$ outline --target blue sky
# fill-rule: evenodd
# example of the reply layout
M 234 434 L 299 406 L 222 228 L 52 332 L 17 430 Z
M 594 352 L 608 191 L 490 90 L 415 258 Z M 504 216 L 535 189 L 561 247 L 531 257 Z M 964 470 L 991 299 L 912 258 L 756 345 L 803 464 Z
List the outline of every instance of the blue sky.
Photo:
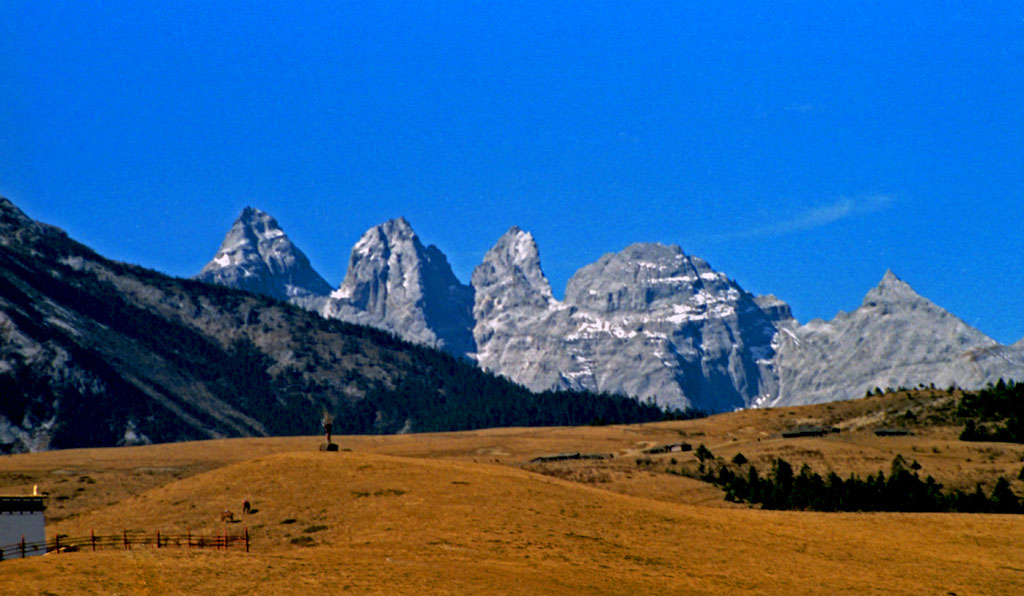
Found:
M 438 244 L 464 282 L 492 243 L 513 224 L 536 236 L 545 270 L 558 296 L 575 269 L 638 240 L 678 244 L 756 293 L 774 293 L 791 304 L 801 322 L 853 309 L 890 268 L 922 294 L 1004 343 L 1024 338 L 1024 2 L 656 2 L 542 2 L 264 3 L 8 2 L 0 3 L 0 191 L 35 218 L 57 225 L 105 255 L 187 277 L 212 257 L 228 227 L 247 204 L 269 211 L 333 286 L 341 281 L 352 245 L 368 227 L 404 215 L 426 243 Z

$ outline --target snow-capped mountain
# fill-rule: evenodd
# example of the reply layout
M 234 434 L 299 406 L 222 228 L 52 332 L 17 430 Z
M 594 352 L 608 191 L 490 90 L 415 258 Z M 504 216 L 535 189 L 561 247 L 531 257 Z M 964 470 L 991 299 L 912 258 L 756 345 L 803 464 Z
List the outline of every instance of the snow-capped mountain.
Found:
M 513 227 L 496 243 L 473 273 L 478 364 L 535 390 L 562 387 L 627 394 L 642 399 L 652 398 L 661 404 L 679 407 L 693 406 L 718 411 L 746 406 L 762 394 L 774 392 L 775 381 L 771 371 L 772 341 L 779 325 L 792 319 L 788 306 L 773 297 L 756 298 L 700 259 L 684 254 L 680 247 L 637 243 L 581 269 L 569 280 L 563 302 L 555 299 L 541 269 L 538 249 L 531 235 Z
M 866 294 L 861 306 L 849 314 L 841 312 L 831 321 L 814 320 L 804 325 L 783 326 L 776 344 L 775 368 L 779 379 L 778 393 L 763 400 L 764 405 L 795 405 L 856 398 L 875 388 L 915 387 L 919 384 L 977 388 L 1001 378 L 1024 379 L 1024 352 L 1019 345 L 1003 346 L 917 293 L 889 270 L 878 286 Z
M 787 304 L 773 296 L 753 296 L 698 257 L 686 255 L 679 247 L 638 243 L 582 268 L 568 281 L 564 300 L 557 301 L 542 270 L 537 245 L 531 234 L 513 226 L 487 253 L 467 286 L 455 277 L 443 253 L 435 246 L 424 246 L 405 218 L 394 219 L 367 230 L 352 249 L 345 278 L 334 293 L 269 215 L 247 207 L 198 279 L 282 298 L 328 317 L 389 330 L 408 340 L 475 357 L 480 366 L 535 390 L 569 388 L 618 393 L 677 407 L 693 406 L 714 412 L 748 406 L 788 405 L 860 397 L 867 389 L 928 384 L 976 388 L 1001 377 L 1024 379 L 1024 340 L 1004 347 L 919 295 L 890 272 L 853 313 L 841 313 L 832 321 L 815 320 L 800 326 Z
M 253 207 L 246 207 L 227 233 L 219 249 L 212 260 L 194 277 L 198 280 L 241 289 L 283 300 L 302 299 L 327 295 L 331 289 L 329 284 L 314 270 L 305 254 L 292 243 L 273 217 Z
M 472 333 L 472 289 L 460 282 L 455 276 L 443 253 L 434 245 L 425 248 L 405 218 L 397 218 L 374 227 L 365 233 L 352 249 L 345 278 L 340 286 L 319 309 L 324 316 L 370 325 L 393 331 L 408 340 L 438 347 L 457 355 L 467 354 L 474 350 Z

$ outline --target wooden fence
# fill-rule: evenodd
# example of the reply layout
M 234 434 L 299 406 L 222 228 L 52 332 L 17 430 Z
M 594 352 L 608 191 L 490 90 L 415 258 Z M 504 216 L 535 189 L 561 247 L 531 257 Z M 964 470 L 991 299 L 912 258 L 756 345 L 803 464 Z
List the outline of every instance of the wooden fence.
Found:
M 52 539 L 42 542 L 26 542 L 23 537 L 19 543 L 0 547 L 0 561 L 46 553 L 56 553 L 84 551 L 93 551 L 105 549 L 131 550 L 135 547 L 164 548 L 190 548 L 227 550 L 233 546 L 240 547 L 244 546 L 246 552 L 250 551 L 250 536 L 246 527 L 241 535 L 229 535 L 226 530 L 216 535 L 194 534 L 188 529 L 185 534 L 169 534 L 158 531 L 154 533 L 124 530 L 120 535 L 97 535 L 93 532 L 84 537 L 71 537 L 59 534 Z

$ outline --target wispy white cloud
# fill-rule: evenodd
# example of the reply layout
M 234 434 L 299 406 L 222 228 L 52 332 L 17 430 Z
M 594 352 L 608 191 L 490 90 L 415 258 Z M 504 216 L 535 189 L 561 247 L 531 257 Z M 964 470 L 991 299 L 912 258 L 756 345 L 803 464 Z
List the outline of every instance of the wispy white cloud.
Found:
M 795 104 L 786 106 L 784 110 L 788 112 L 809 113 L 823 112 L 823 108 L 817 104 L 808 102 L 808 103 Z
M 766 223 L 764 225 L 745 230 L 725 234 L 718 237 L 725 239 L 777 236 L 820 228 L 850 218 L 879 212 L 889 208 L 893 202 L 891 195 L 871 195 L 854 198 L 842 198 L 830 204 L 812 208 L 789 218 Z

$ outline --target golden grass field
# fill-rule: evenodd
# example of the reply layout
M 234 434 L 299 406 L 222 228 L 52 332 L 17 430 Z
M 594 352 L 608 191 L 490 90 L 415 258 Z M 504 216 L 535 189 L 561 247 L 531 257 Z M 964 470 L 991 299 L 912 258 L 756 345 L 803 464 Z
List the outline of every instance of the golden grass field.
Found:
M 944 485 L 970 487 L 1005 473 L 1018 494 L 1024 493 L 1018 477 L 1024 446 L 958 442 L 955 427 L 941 424 L 944 396 L 908 393 L 826 405 L 727 414 L 699 420 L 609 427 L 498 429 L 461 433 L 337 438 L 345 452 L 318 452 L 319 437 L 223 440 L 114 449 L 74 450 L 0 457 L 0 494 L 29 494 L 34 483 L 49 493 L 47 535 L 117 534 L 124 529 L 215 534 L 223 529 L 219 512 L 230 509 L 243 518 L 230 532 L 249 527 L 253 552 L 143 548 L 62 554 L 0 562 L 0 594 L 484 594 L 831 594 L 1024 595 L 1024 517 L 1007 515 L 774 512 L 725 503 L 718 488 L 664 471 L 697 464 L 692 453 L 642 454 L 646 447 L 681 441 L 704 445 L 727 460 L 740 451 L 760 468 L 775 456 L 845 475 L 885 470 L 896 453 L 917 461 Z M 876 438 L 869 428 L 891 424 L 908 409 L 937 417 L 907 437 Z M 819 438 L 781 439 L 781 430 L 808 423 L 837 424 L 844 432 Z M 575 451 L 616 454 L 614 459 L 529 464 L 536 455 Z M 249 499 L 257 512 L 241 516 L 241 499 Z

